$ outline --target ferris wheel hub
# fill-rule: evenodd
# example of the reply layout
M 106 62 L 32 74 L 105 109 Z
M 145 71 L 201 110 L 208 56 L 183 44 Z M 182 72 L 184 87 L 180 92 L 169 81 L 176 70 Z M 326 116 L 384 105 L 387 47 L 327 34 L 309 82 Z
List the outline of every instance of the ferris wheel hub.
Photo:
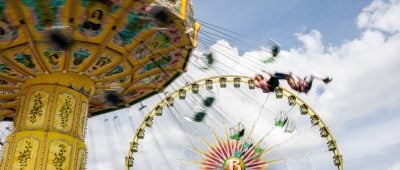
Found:
M 246 168 L 244 161 L 242 159 L 235 157 L 231 157 L 227 159 L 226 158 L 226 162 L 225 160 L 223 167 L 224 167 L 224 170 L 245 170 Z

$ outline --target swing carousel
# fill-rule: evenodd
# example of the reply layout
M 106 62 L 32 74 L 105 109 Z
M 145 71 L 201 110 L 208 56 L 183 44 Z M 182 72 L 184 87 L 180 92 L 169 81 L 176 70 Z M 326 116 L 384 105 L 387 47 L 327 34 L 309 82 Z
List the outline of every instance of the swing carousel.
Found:
M 196 80 L 184 75 L 186 80 L 174 83 L 170 88 L 172 92 L 166 95 L 159 95 L 161 101 L 145 115 L 131 142 L 126 159 L 126 169 L 166 169 L 243 170 L 280 169 L 343 169 L 343 161 L 334 137 L 331 132 L 318 113 L 314 110 L 298 96 L 282 87 L 278 87 L 274 92 L 266 93 L 255 87 L 254 81 L 252 77 L 230 75 L 231 76 L 217 76 Z M 190 83 L 185 83 L 190 79 Z
M 4 143 L 1 165 L 1 169 L 85 169 L 86 164 L 87 150 L 84 141 L 87 118 L 132 105 L 160 91 L 185 70 L 187 60 L 193 48 L 195 48 L 199 24 L 195 22 L 191 3 L 186 0 L 71 0 L 33 1 L 24 0 L 20 1 L 0 1 L 0 119 L 14 121 L 13 130 Z

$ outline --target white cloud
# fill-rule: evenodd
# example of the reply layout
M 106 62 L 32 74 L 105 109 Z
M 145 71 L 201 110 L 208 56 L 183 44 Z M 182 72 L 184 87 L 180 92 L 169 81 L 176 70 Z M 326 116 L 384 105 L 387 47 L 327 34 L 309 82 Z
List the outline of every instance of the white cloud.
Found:
M 303 45 L 304 46 L 303 49 L 307 49 L 308 54 L 309 53 L 313 53 L 318 54 L 323 52 L 323 46 L 321 42 L 321 34 L 320 32 L 316 30 L 312 30 L 310 33 L 306 34 L 296 34 L 296 35 L 298 39 Z
M 400 162 L 396 162 L 396 163 L 392 165 L 392 166 L 387 169 L 389 170 L 400 170 Z
M 374 0 L 370 5 L 363 9 L 363 11 L 358 17 L 358 21 L 357 23 L 360 28 L 367 28 L 378 29 L 389 32 L 394 33 L 392 32 L 400 31 L 400 0 Z

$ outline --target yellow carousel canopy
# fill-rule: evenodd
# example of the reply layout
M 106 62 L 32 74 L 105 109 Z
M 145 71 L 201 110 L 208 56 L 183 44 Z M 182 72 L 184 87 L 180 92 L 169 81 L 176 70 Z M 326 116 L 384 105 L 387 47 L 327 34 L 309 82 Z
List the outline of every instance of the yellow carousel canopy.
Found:
M 144 98 L 156 93 L 170 82 L 184 70 L 192 49 L 196 46 L 196 41 L 199 24 L 194 21 L 191 3 L 186 0 L 38 0 L 0 0 L 0 116 L 9 119 L 14 117 L 19 92 L 28 80 L 39 76 L 51 74 L 65 74 L 69 72 L 74 72 L 90 77 L 95 83 L 96 92 L 74 85 L 67 86 L 88 96 L 94 95 L 90 100 L 89 113 L 94 115 L 136 103 Z M 123 95 L 123 100 L 120 106 L 108 105 L 104 96 L 111 91 Z

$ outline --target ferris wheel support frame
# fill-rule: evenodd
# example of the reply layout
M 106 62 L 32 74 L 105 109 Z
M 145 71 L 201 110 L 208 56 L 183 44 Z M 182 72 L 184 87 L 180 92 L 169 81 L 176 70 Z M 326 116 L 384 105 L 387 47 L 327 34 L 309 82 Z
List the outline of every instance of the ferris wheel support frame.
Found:
M 250 89 L 254 89 L 254 84 L 253 77 L 237 75 L 223 75 L 221 76 L 217 76 L 204 78 L 185 85 L 178 89 L 176 89 L 166 96 L 147 114 L 136 131 L 134 136 L 130 144 L 128 154 L 125 158 L 125 169 L 130 170 L 133 165 L 133 153 L 138 151 L 139 140 L 144 138 L 145 129 L 151 126 L 155 117 L 162 116 L 162 108 L 166 106 L 171 105 L 171 101 L 173 104 L 173 99 L 177 98 L 184 99 L 186 95 L 186 93 L 193 90 L 194 84 L 198 89 L 202 86 L 206 86 L 209 91 L 213 88 L 213 84 L 218 83 L 220 84 L 225 83 L 225 88 L 228 83 L 233 83 L 234 87 L 238 87 L 242 83 L 246 83 Z M 335 139 L 328 127 L 325 123 L 313 108 L 308 105 L 305 101 L 292 92 L 284 88 L 279 86 L 274 93 L 281 96 L 277 98 L 286 97 L 289 101 L 289 98 L 294 99 L 294 104 L 300 107 L 301 111 L 303 107 L 307 111 L 300 113 L 309 116 L 313 126 L 318 126 L 320 130 L 321 137 L 326 138 L 329 151 L 332 151 L 334 156 L 333 157 L 334 163 L 338 168 L 338 170 L 343 170 L 343 159 L 341 154 L 339 150 Z

